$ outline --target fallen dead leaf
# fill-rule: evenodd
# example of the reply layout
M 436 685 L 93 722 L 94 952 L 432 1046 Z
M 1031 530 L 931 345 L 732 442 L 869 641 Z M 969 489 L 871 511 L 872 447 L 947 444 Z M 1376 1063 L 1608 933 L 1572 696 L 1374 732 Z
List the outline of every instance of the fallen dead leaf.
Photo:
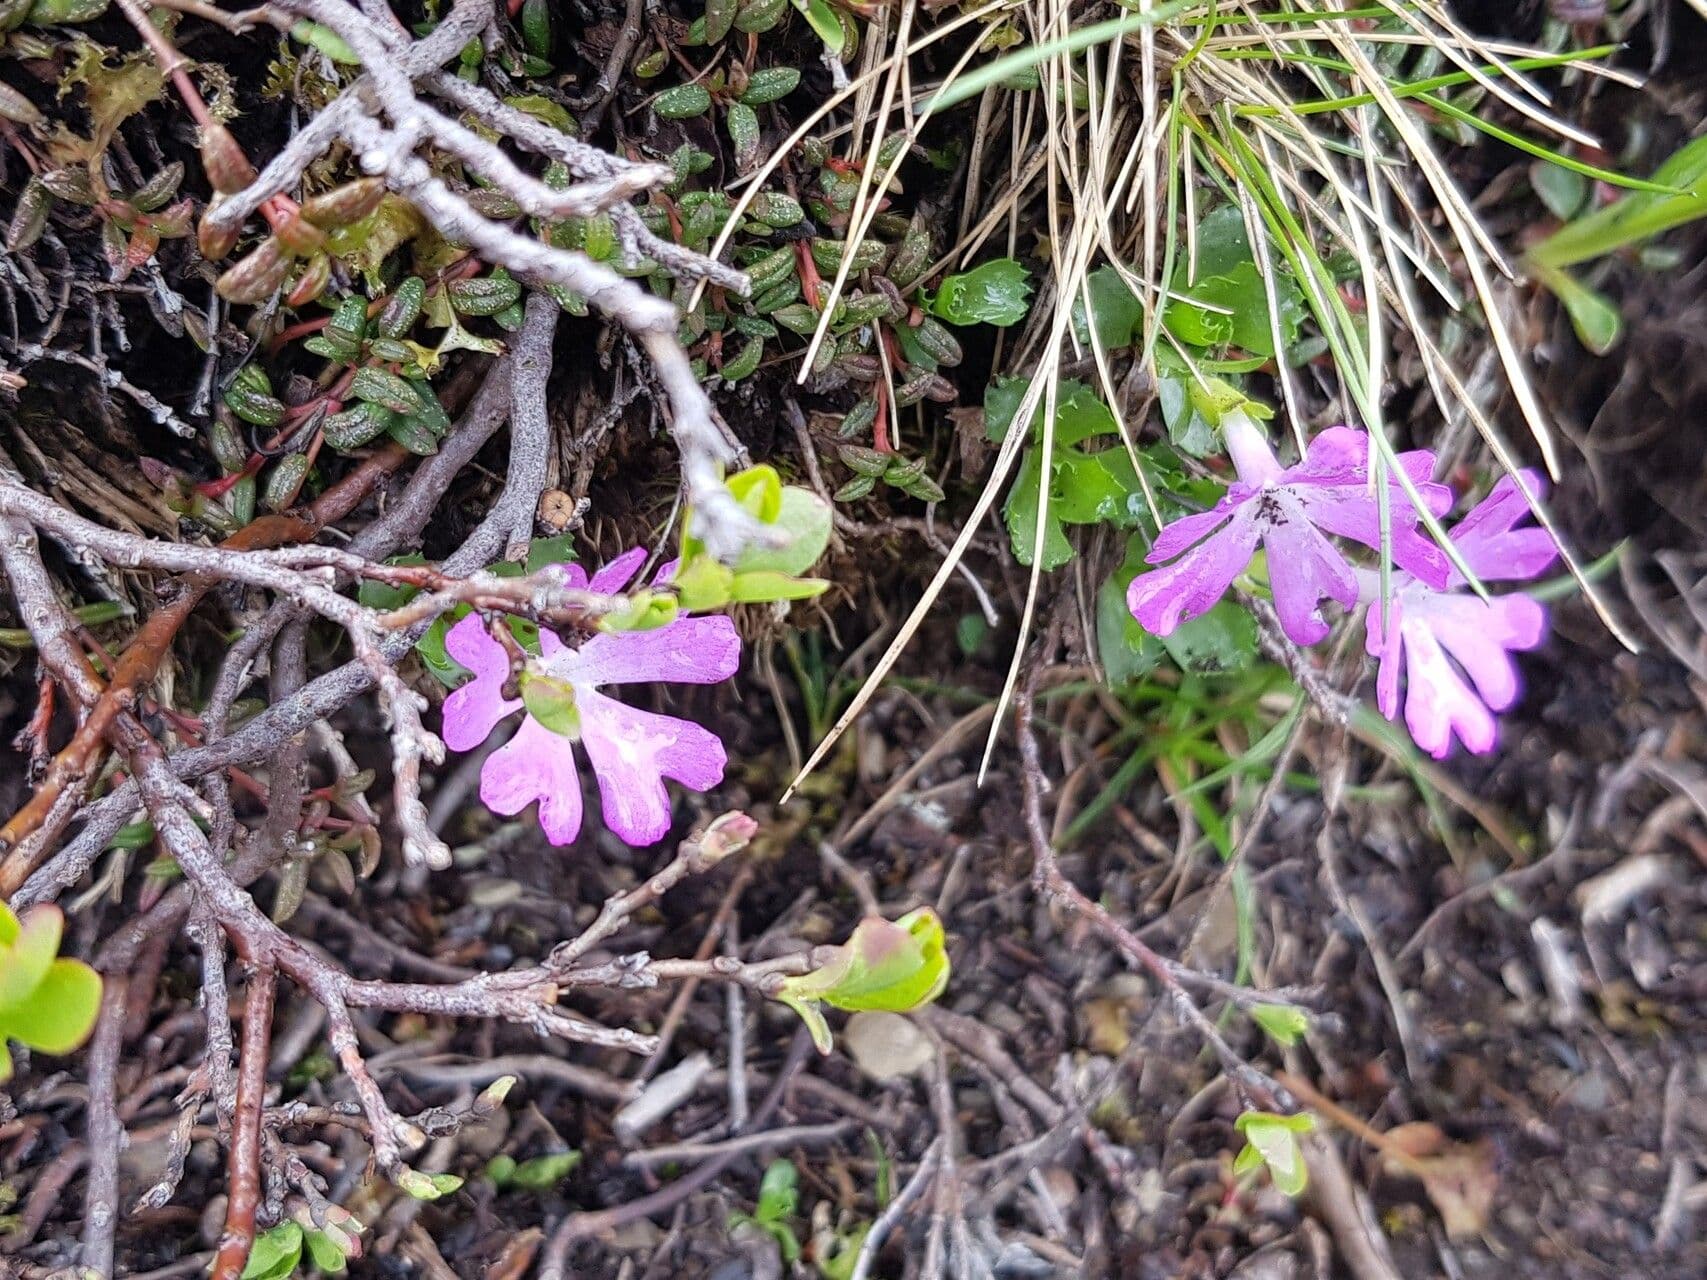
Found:
M 1486 1136 L 1467 1143 L 1453 1142 L 1433 1123 L 1419 1122 L 1397 1126 L 1384 1134 L 1387 1144 L 1382 1163 L 1387 1172 L 1417 1179 L 1439 1213 L 1448 1236 L 1454 1240 L 1478 1237 L 1486 1226 L 1499 1185 L 1496 1147 Z

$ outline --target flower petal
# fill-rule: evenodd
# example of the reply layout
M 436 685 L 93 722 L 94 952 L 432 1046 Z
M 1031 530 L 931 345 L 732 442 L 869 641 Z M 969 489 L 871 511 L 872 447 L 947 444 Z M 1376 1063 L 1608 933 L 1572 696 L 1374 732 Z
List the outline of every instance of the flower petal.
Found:
M 1537 526 L 1518 527 L 1531 513 L 1528 503 L 1513 477 L 1504 475 L 1485 498 L 1460 521 L 1452 533 L 1453 541 L 1468 565 L 1484 581 L 1517 581 L 1531 579 L 1546 571 L 1560 553 L 1551 535 Z M 1527 489 L 1539 498 L 1547 491 L 1540 473 L 1527 470 L 1520 473 Z
M 649 845 L 665 837 L 671 825 L 670 806 L 663 778 L 672 778 L 695 790 L 705 791 L 722 780 L 727 757 L 719 737 L 696 723 L 669 716 L 640 710 L 590 690 L 578 696 L 584 744 L 599 784 L 606 827 L 632 846 Z
M 1313 525 L 1296 497 L 1283 489 L 1273 494 L 1275 511 L 1263 533 L 1269 579 L 1282 629 L 1289 638 L 1301 645 L 1315 644 L 1327 636 L 1330 628 L 1319 612 L 1319 600 L 1332 597 L 1348 610 L 1357 603 L 1357 578 L 1344 557 Z
M 1324 429 L 1307 442 L 1303 459 L 1280 475 L 1281 483 L 1340 484 L 1366 478 L 1369 452 L 1369 440 L 1366 432 L 1344 425 Z
M 1531 515 L 1531 509 L 1514 476 L 1506 474 L 1501 476 L 1483 500 L 1464 516 L 1455 529 L 1459 535 L 1474 540 L 1487 536 L 1509 532 Z M 1538 501 L 1546 497 L 1547 485 L 1545 477 L 1536 469 L 1524 469 L 1517 473 L 1525 487 Z
M 1497 727 L 1493 715 L 1449 661 L 1428 626 L 1413 618 L 1406 618 L 1404 641 L 1407 685 L 1405 705 L 1406 725 L 1417 745 L 1439 760 L 1449 755 L 1454 732 L 1474 754 L 1491 751 L 1497 740 Z
M 1235 511 L 1225 527 L 1204 540 L 1171 565 L 1136 575 L 1127 591 L 1128 609 L 1145 629 L 1158 636 L 1168 636 L 1181 623 L 1206 613 L 1224 594 L 1234 579 L 1246 568 L 1256 548 L 1260 533 L 1254 508 L 1246 506 Z
M 1546 633 L 1546 609 L 1523 594 L 1511 594 L 1487 602 L 1470 595 L 1443 597 L 1429 608 L 1425 622 L 1445 650 L 1469 676 L 1482 700 L 1493 711 L 1505 710 L 1517 702 L 1521 689 L 1520 675 L 1510 653 L 1538 647 Z
M 510 817 L 538 799 L 540 824 L 551 843 L 561 846 L 575 842 L 584 817 L 581 790 L 571 739 L 544 728 L 530 716 L 525 717 L 513 739 L 488 758 L 481 771 L 480 798 L 493 812 Z
M 732 621 L 724 616 L 686 617 L 658 629 L 595 635 L 577 650 L 548 656 L 551 674 L 580 686 L 592 687 L 649 681 L 700 684 L 716 683 L 732 676 L 738 668 L 742 643 Z
M 1381 601 L 1372 602 L 1366 617 L 1366 651 L 1378 660 L 1376 695 L 1378 709 L 1388 720 L 1397 720 L 1400 709 L 1400 680 L 1403 673 L 1403 599 L 1397 593 L 1388 601 L 1386 624 L 1383 628 Z
M 1224 524 L 1237 505 L 1224 500 L 1212 510 L 1185 516 L 1172 522 L 1160 530 L 1146 558 L 1149 564 L 1163 564 L 1197 544 L 1210 533 Z
M 445 637 L 445 647 L 450 656 L 474 674 L 474 679 L 448 694 L 443 707 L 441 735 L 449 749 L 468 752 L 485 741 L 499 722 L 522 706 L 520 700 L 504 699 L 501 689 L 509 674 L 509 659 L 503 648 L 487 631 L 483 620 L 472 612 L 449 629 Z
M 1380 510 L 1377 498 L 1360 485 L 1325 488 L 1292 487 L 1287 490 L 1302 504 L 1312 522 L 1326 532 L 1351 539 L 1379 552 L 1382 545 Z M 1451 562 L 1427 534 L 1416 529 L 1417 516 L 1408 499 L 1395 488 L 1388 509 L 1392 562 L 1438 590 L 1448 586 Z
M 615 594 L 627 587 L 649 554 L 645 548 L 637 546 L 608 562 L 592 575 L 589 590 L 599 594 Z

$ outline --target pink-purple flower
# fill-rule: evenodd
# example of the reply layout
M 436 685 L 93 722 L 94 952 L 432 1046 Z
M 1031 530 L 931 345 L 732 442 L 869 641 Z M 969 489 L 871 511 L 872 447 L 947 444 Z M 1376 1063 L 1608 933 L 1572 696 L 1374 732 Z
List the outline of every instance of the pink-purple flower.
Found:
M 1395 575 L 1384 618 L 1373 573 L 1366 578 L 1366 593 L 1373 597 L 1366 625 L 1368 653 L 1378 659 L 1377 703 L 1384 716 L 1397 721 L 1402 693 L 1405 723 L 1417 745 L 1438 759 L 1448 755 L 1454 735 L 1472 752 L 1487 753 L 1497 744 L 1498 730 L 1493 713 L 1513 706 L 1520 693 L 1520 678 L 1512 653 L 1537 648 L 1546 635 L 1546 607 L 1519 591 L 1484 600 L 1470 591 L 1464 577 L 1454 568 L 1444 590 L 1436 590 L 1407 574 Z M 1514 478 L 1505 475 L 1449 535 L 1461 558 L 1481 582 L 1530 580 L 1547 570 L 1559 552 L 1546 530 L 1523 524 L 1530 509 Z M 1538 499 L 1545 493 L 1539 473 L 1523 471 L 1522 482 Z
M 721 782 L 727 758 L 719 737 L 692 721 L 634 708 L 600 691 L 603 687 L 648 682 L 711 684 L 732 676 L 739 665 L 740 639 L 728 617 L 683 617 L 657 629 L 596 635 L 575 649 L 542 627 L 539 656 L 530 659 L 517 678 L 519 697 L 505 696 L 511 674 L 510 655 L 473 613 L 452 626 L 446 637 L 447 652 L 475 676 L 448 696 L 443 711 L 443 737 L 449 748 L 465 752 L 481 745 L 504 718 L 524 710 L 522 723 L 508 743 L 491 754 L 481 769 L 480 799 L 494 812 L 509 816 L 538 801 L 540 825 L 553 845 L 572 844 L 582 826 L 583 806 L 575 743 L 585 751 L 598 783 L 604 819 L 610 830 L 633 846 L 655 843 L 669 832 L 671 817 L 666 778 L 703 792 Z M 638 547 L 613 560 L 590 578 L 579 565 L 562 565 L 568 586 L 610 595 L 626 588 L 647 556 Z
M 1243 411 L 1233 410 L 1222 417 L 1224 435 L 1238 478 L 1213 510 L 1183 517 L 1161 529 L 1146 559 L 1159 567 L 1135 577 L 1128 590 L 1127 607 L 1146 630 L 1161 636 L 1211 609 L 1248 565 L 1260 542 L 1266 552 L 1267 573 L 1281 627 L 1296 644 L 1314 644 L 1327 636 L 1329 627 L 1319 608 L 1325 598 L 1351 609 L 1358 601 L 1358 579 L 1353 567 L 1326 535 L 1337 535 L 1379 550 L 1382 544 L 1380 503 L 1369 481 L 1369 436 L 1349 427 L 1332 427 L 1311 439 L 1302 462 L 1283 468 L 1257 426 Z M 1449 564 L 1440 549 L 1417 526 L 1419 517 L 1396 476 L 1387 480 L 1391 555 L 1396 565 L 1419 580 L 1445 587 Z M 1436 517 L 1452 506 L 1451 488 L 1430 482 L 1434 456 L 1425 450 L 1398 454 L 1398 462 Z

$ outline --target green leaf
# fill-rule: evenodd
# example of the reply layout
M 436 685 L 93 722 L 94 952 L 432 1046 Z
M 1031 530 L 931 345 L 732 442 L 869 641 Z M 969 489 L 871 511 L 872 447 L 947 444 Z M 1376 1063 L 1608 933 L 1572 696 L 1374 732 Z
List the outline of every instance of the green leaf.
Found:
M 294 1272 L 300 1260 L 303 1247 L 303 1232 L 301 1226 L 293 1220 L 288 1220 L 256 1236 L 241 1280 L 283 1280 Z
M 1177 376 L 1160 372 L 1157 382 L 1158 398 L 1170 442 L 1182 452 L 1193 457 L 1202 457 L 1217 453 L 1221 450 L 1220 431 L 1202 414 L 1191 392 L 1190 374 Z
M 1254 1169 L 1258 1162 L 1267 1167 L 1275 1187 L 1288 1196 L 1298 1196 L 1307 1185 L 1307 1170 L 1297 1135 L 1312 1131 L 1316 1124 L 1309 1114 L 1285 1115 L 1264 1112 L 1246 1111 L 1235 1122 L 1235 1129 L 1244 1134 L 1248 1144 L 1235 1161 L 1234 1172 L 1243 1173 Z
M 1111 266 L 1104 266 L 1086 276 L 1085 293 L 1089 295 L 1091 321 L 1087 323 L 1085 298 L 1082 294 L 1074 303 L 1073 322 L 1076 338 L 1083 345 L 1090 346 L 1093 322 L 1097 343 L 1104 351 L 1112 351 L 1134 345 L 1141 336 L 1144 313 L 1142 303 L 1117 269 Z
M 1552 291 L 1566 310 L 1575 332 L 1585 348 L 1597 356 L 1607 355 L 1622 338 L 1623 328 L 1621 313 L 1613 302 L 1563 269 L 1541 264 L 1531 264 L 1538 279 Z
M 987 439 L 996 444 L 1004 440 L 1032 380 L 1027 378 L 1003 375 L 996 378 L 986 387 L 984 402 L 985 430 Z M 1041 422 L 1041 404 L 1034 415 L 1032 427 Z
M 738 102 L 730 105 L 725 114 L 725 126 L 733 144 L 737 171 L 743 173 L 753 168 L 760 158 L 761 129 L 759 120 L 754 107 Z
M 1085 384 L 1069 380 L 1059 386 L 1054 439 L 1058 444 L 1075 445 L 1094 436 L 1119 434 L 1119 425 L 1113 413 L 1095 390 Z
M 391 611 L 402 607 L 419 592 L 417 587 L 403 585 L 397 585 L 371 580 L 363 580 L 357 588 L 357 601 L 365 607 L 382 611 Z M 385 563 L 395 566 L 420 566 L 428 563 L 425 557 L 416 552 L 392 557 Z
M 96 971 L 82 961 L 61 958 L 54 961 L 28 999 L 0 1013 L 0 1039 L 12 1039 L 43 1052 L 57 1055 L 71 1052 L 80 1046 L 92 1032 L 101 1001 L 102 983 Z
M 794 91 L 801 81 L 801 70 L 791 67 L 774 67 L 755 71 L 739 101 L 751 107 L 774 102 Z
M 1588 179 L 1583 175 L 1561 166 L 1546 161 L 1538 160 L 1530 166 L 1531 185 L 1548 209 L 1562 221 L 1567 221 L 1582 209 L 1589 198 L 1591 187 Z
M 765 191 L 754 199 L 749 211 L 753 218 L 773 228 L 786 228 L 800 223 L 805 218 L 805 211 L 797 200 L 783 192 Z
M 310 1229 L 305 1232 L 304 1241 L 315 1266 L 322 1272 L 333 1275 L 342 1274 L 347 1268 L 346 1254 L 334 1242 L 331 1238 L 321 1231 Z
M 777 521 L 781 510 L 783 486 L 776 470 L 765 464 L 759 464 L 729 477 L 726 483 L 729 490 L 754 517 L 767 524 Z
M 704 19 L 705 20 L 704 41 L 709 44 L 722 41 L 731 28 L 738 10 L 738 0 L 706 0 Z
M 1026 450 L 1018 475 L 1004 507 L 1004 519 L 1014 554 L 1021 565 L 1030 567 L 1036 553 L 1041 498 L 1043 461 L 1041 447 L 1033 447 Z M 1072 558 L 1073 549 L 1064 532 L 1059 512 L 1052 508 L 1047 514 L 1039 567 L 1046 572 L 1058 568 Z
M 827 579 L 794 577 L 774 572 L 760 571 L 735 574 L 730 585 L 729 600 L 739 603 L 759 603 L 812 598 L 827 590 L 830 584 Z
M 63 912 L 56 906 L 44 904 L 27 910 L 21 920 L 14 917 L 11 923 L 12 941 L 0 954 L 0 1015 L 30 998 L 45 978 L 58 953 L 64 922 Z
M 845 45 L 846 34 L 834 9 L 824 0 L 792 0 L 795 8 L 801 12 L 832 55 L 840 55 Z
M 725 361 L 719 373 L 728 383 L 735 383 L 749 376 L 759 367 L 764 351 L 764 338 L 752 337 L 747 340 L 733 359 Z
M 571 1150 L 533 1158 L 516 1165 L 508 1180 L 509 1184 L 522 1189 L 539 1192 L 551 1190 L 561 1183 L 580 1162 L 582 1157 L 581 1152 Z
M 1258 1004 L 1249 1009 L 1250 1016 L 1271 1038 L 1284 1047 L 1293 1047 L 1309 1028 L 1309 1018 L 1305 1011 L 1289 1006 Z
M 1653 173 L 1653 183 L 1679 191 L 1679 195 L 1636 192 L 1574 221 L 1530 249 L 1525 256 L 1530 263 L 1565 268 L 1624 249 L 1671 228 L 1707 216 L 1707 135 L 1686 143 Z
M 407 1194 L 418 1200 L 433 1201 L 455 1192 L 463 1185 L 464 1179 L 458 1176 L 444 1173 L 429 1173 L 406 1167 L 395 1178 L 396 1185 Z
M 787 542 L 779 547 L 753 547 L 744 552 L 734 566 L 738 573 L 765 571 L 791 576 L 803 575 L 814 566 L 827 548 L 833 526 L 833 509 L 809 489 L 790 485 L 782 488 L 775 518 L 768 523 L 770 527 L 787 534 Z
M 1124 567 L 1108 579 L 1098 591 L 1096 612 L 1098 651 L 1108 683 L 1116 689 L 1149 675 L 1166 655 L 1160 640 L 1140 626 L 1127 607 L 1126 591 L 1134 572 Z
M 1000 327 L 1010 326 L 1023 319 L 1028 309 L 1032 288 L 1027 271 L 1015 259 L 1004 258 L 985 263 L 970 272 L 946 277 L 934 295 L 927 300 L 927 310 L 956 326 L 987 323 Z
M 1167 656 L 1184 671 L 1202 674 L 1230 674 L 1246 669 L 1255 661 L 1258 650 L 1256 626 L 1250 615 L 1229 600 L 1221 602 L 1199 617 L 1183 623 L 1165 640 L 1143 630 L 1126 607 L 1126 592 L 1134 576 L 1150 567 L 1144 560 L 1151 539 L 1137 532 L 1129 539 L 1124 563 L 1100 588 L 1097 601 L 1097 631 L 1099 655 L 1110 684 L 1117 687 L 1145 677 Z
M 671 585 L 675 588 L 682 611 L 701 612 L 718 608 L 730 602 L 734 572 L 705 553 L 686 555 L 671 580 Z
M 798 1173 L 794 1164 L 786 1159 L 777 1159 L 768 1166 L 762 1178 L 754 1218 L 761 1223 L 777 1223 L 793 1216 L 798 1207 Z
M 531 575 L 550 565 L 573 563 L 578 559 L 574 549 L 574 536 L 569 534 L 545 538 L 535 538 L 530 543 L 525 557 L 524 572 Z
M 961 617 L 956 628 L 956 643 L 963 657 L 970 658 L 974 656 L 986 641 L 991 631 L 990 623 L 980 613 L 968 613 Z
M 330 29 L 307 19 L 299 19 L 290 27 L 290 35 L 298 41 L 314 48 L 336 63 L 354 66 L 361 64 L 361 59 L 345 41 Z
M 821 1053 L 829 1053 L 828 1027 L 814 1008 L 819 1002 L 846 1010 L 912 1011 L 936 999 L 946 987 L 950 971 L 941 921 L 930 908 L 921 908 L 892 923 L 875 917 L 863 920 L 830 962 L 812 973 L 785 978 L 775 998 L 795 1009 L 806 1022 Z
M 8 947 L 16 941 L 20 934 L 21 926 L 17 916 L 6 903 L 0 901 L 0 947 Z
M 1182 258 L 1170 288 L 1179 296 L 1163 312 L 1164 324 L 1182 341 L 1198 347 L 1218 347 L 1231 344 L 1260 357 L 1276 355 L 1267 290 L 1251 247 L 1241 209 L 1228 203 L 1217 208 L 1201 219 L 1197 231 L 1198 254 L 1195 276 L 1187 276 L 1188 263 Z M 1306 312 L 1302 293 L 1292 277 L 1271 260 L 1282 345 L 1289 347 L 1297 340 Z
M 519 679 L 521 697 L 526 710 L 540 725 L 553 732 L 574 740 L 579 740 L 581 725 L 574 687 L 570 683 L 523 669 Z
M 471 610 L 466 606 L 459 607 L 436 619 L 415 645 L 416 652 L 430 673 L 442 684 L 449 688 L 457 687 L 472 674 L 448 654 L 445 644 L 445 637 L 451 627 Z
M 702 84 L 690 83 L 676 86 L 658 95 L 653 104 L 655 114 L 666 119 L 683 119 L 701 116 L 711 107 L 712 99 L 709 91 Z
M 1222 601 L 1199 617 L 1180 624 L 1169 636 L 1161 638 L 1161 644 L 1176 664 L 1184 671 L 1205 674 L 1230 674 L 1246 669 L 1254 662 L 1258 649 L 1256 624 L 1247 612 L 1231 601 Z

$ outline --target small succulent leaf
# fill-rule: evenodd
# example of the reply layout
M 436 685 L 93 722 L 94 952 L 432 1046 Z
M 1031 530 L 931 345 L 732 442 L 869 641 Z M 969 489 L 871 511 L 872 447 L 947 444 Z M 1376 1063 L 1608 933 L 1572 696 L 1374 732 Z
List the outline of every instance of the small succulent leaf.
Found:
M 653 104 L 655 114 L 666 119 L 685 119 L 700 116 L 710 109 L 712 102 L 711 94 L 702 84 L 689 83 L 673 87 L 658 95 Z
M 338 1247 L 328 1235 L 318 1230 L 310 1229 L 305 1232 L 304 1241 L 307 1251 L 316 1267 L 323 1273 L 334 1275 L 343 1274 L 347 1268 L 347 1260 L 344 1251 Z
M 64 916 L 58 907 L 44 904 L 26 911 L 10 947 L 0 953 L 0 1014 L 8 1011 L 31 999 L 47 975 L 57 956 L 63 930 Z
M 1249 1011 L 1252 1018 L 1271 1038 L 1284 1047 L 1293 1047 L 1309 1028 L 1309 1019 L 1305 1011 L 1291 1006 L 1259 1004 L 1251 1007 Z
M 14 1039 L 43 1052 L 56 1055 L 70 1053 L 81 1045 L 92 1031 L 100 1007 L 102 984 L 99 975 L 88 965 L 73 959 L 56 959 L 26 1001 L 0 1012 L 0 1038 Z
M 283 1280 L 295 1271 L 301 1258 L 303 1246 L 303 1229 L 295 1220 L 288 1220 L 256 1236 L 241 1280 Z
M 760 464 L 728 477 L 727 486 L 729 490 L 749 513 L 765 524 L 776 523 L 781 513 L 783 486 L 776 470 L 765 464 Z
M 762 1178 L 754 1216 L 760 1224 L 777 1223 L 793 1216 L 797 1210 L 799 1174 L 793 1162 L 786 1159 L 777 1159 L 768 1166 Z
M 581 1151 L 571 1150 L 533 1158 L 519 1163 L 513 1168 L 507 1184 L 523 1189 L 538 1192 L 548 1191 L 556 1187 L 575 1169 L 582 1159 Z

